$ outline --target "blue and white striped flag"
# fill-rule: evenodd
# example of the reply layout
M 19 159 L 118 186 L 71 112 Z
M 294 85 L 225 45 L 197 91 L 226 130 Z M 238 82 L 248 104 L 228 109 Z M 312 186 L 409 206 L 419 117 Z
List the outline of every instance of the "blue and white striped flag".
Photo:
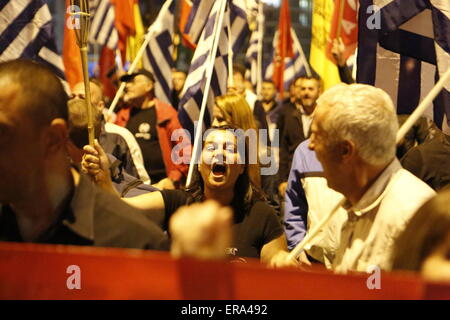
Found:
M 233 52 L 237 52 L 242 46 L 249 32 L 247 17 L 247 8 L 244 0 L 226 0 L 231 8 L 230 22 L 231 26 Z M 207 18 L 213 6 L 217 1 L 205 0 L 192 0 L 192 7 L 184 32 L 189 35 L 191 40 L 196 44 L 200 41 L 200 36 L 208 21 Z
M 152 72 L 155 78 L 155 94 L 157 98 L 171 105 L 172 77 L 172 70 L 174 63 L 172 56 L 173 48 L 174 24 L 175 1 L 171 0 L 167 0 L 164 4 L 156 20 L 150 27 L 146 36 L 146 37 L 150 37 L 150 40 L 143 57 L 143 64 L 144 68 Z
M 249 42 L 249 46 L 246 53 L 246 58 L 247 66 L 249 66 L 249 69 L 246 75 L 246 79 L 250 81 L 253 86 L 257 87 L 258 77 L 258 57 L 259 47 L 262 43 L 264 35 L 263 29 L 264 21 L 264 17 L 263 12 L 259 12 L 262 7 L 259 7 L 259 1 L 254 0 L 252 4 L 253 6 L 248 9 L 250 13 L 250 22 L 253 27 Z
M 58 54 L 52 24 L 52 17 L 47 4 L 44 0 L 2 0 L 0 3 L 0 61 L 6 61 L 20 58 L 25 59 L 31 59 L 37 61 L 50 67 L 59 78 L 65 79 L 63 62 L 61 56 Z
M 303 75 L 311 74 L 310 68 L 308 64 L 300 43 L 299 39 L 297 38 L 295 30 L 291 27 L 291 36 L 293 41 L 293 45 L 294 57 L 292 58 L 286 57 L 285 59 L 284 84 L 284 90 L 287 91 L 289 90 L 289 84 L 297 78 Z M 273 74 L 273 63 L 274 59 L 272 58 L 270 63 L 267 66 L 265 70 L 265 79 L 272 80 Z M 278 43 L 278 30 L 274 36 L 273 44 L 273 48 L 276 48 L 276 44 Z
M 178 112 L 179 119 L 182 126 L 190 131 L 192 139 L 194 138 L 194 122 L 198 121 L 205 88 L 207 74 L 206 73 L 211 52 L 213 48 L 214 37 L 219 35 L 218 49 L 214 61 L 214 65 L 208 97 L 207 107 L 203 121 L 203 128 L 210 128 L 212 117 L 212 111 L 215 97 L 225 94 L 227 89 L 228 71 L 228 36 L 226 22 L 216 36 L 213 32 L 216 21 L 219 16 L 219 12 L 221 1 L 215 1 L 210 11 L 197 45 L 181 97 Z M 244 8 L 243 1 L 234 0 L 231 4 L 231 24 L 233 24 L 232 17 L 240 17 L 244 13 L 245 25 L 241 20 L 238 24 L 236 20 L 242 18 L 235 18 L 235 24 L 231 29 L 232 37 L 234 45 L 239 44 L 239 35 L 248 30 Z M 226 21 L 229 10 L 226 10 L 224 17 L 224 21 Z M 239 25 L 241 29 L 237 28 Z
M 119 38 L 117 30 L 115 26 L 115 9 L 109 0 L 89 0 L 89 4 L 91 17 L 90 25 L 89 38 L 89 42 L 92 44 L 96 44 L 102 46 L 107 46 L 108 48 L 113 50 L 117 48 Z
M 360 4 L 357 82 L 374 85 L 388 92 L 396 105 L 398 114 L 410 114 L 418 105 L 439 79 L 450 66 L 450 2 L 446 0 L 415 1 L 407 0 L 361 0 Z M 434 102 L 434 108 L 424 115 L 433 119 L 440 128 L 445 127 L 444 118 L 450 126 L 450 84 L 448 82 Z M 378 8 L 374 13 L 373 8 Z

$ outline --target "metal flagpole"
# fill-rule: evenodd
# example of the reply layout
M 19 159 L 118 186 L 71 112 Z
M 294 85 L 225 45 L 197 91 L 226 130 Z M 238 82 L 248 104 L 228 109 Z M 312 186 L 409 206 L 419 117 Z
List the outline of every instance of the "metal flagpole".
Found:
M 78 12 L 72 12 L 69 14 L 79 20 L 79 28 L 74 29 L 78 46 L 80 49 L 84 82 L 86 106 L 87 110 L 88 130 L 89 144 L 94 147 L 95 131 L 93 121 L 93 111 L 91 105 L 90 85 L 88 67 L 88 40 L 90 21 L 90 17 L 88 0 L 70 0 L 71 8 L 78 8 L 81 10 Z
M 448 81 L 450 80 L 450 67 L 436 84 L 403 125 L 398 131 L 396 140 L 397 144 L 401 141 L 409 130 L 414 124 L 423 114 Z M 344 204 L 346 198 L 343 198 L 327 216 L 307 234 L 303 240 L 290 252 L 287 258 L 289 260 L 296 260 L 300 254 L 308 244 L 310 244 L 312 239 L 314 239 L 324 226 L 327 225 L 338 209 L 340 207 Z
M 202 103 L 197 126 L 195 134 L 195 137 L 192 155 L 186 185 L 188 187 L 190 186 L 194 167 L 198 160 L 200 156 L 199 152 L 201 147 L 201 137 L 203 133 L 203 120 L 208 98 L 213 69 L 221 32 L 223 27 L 223 18 L 226 6 L 227 0 L 222 0 L 222 2 L 219 11 L 219 15 L 215 23 L 213 37 L 214 35 L 213 47 L 210 54 L 208 58 L 208 62 L 206 73 L 206 79 L 205 90 L 204 88 Z

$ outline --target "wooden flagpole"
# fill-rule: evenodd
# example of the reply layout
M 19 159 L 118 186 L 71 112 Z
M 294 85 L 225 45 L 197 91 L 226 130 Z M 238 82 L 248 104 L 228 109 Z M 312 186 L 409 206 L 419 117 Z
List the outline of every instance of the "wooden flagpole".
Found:
M 80 11 L 72 12 L 69 14 L 79 20 L 79 28 L 74 29 L 76 35 L 77 43 L 80 49 L 84 82 L 85 92 L 85 96 L 87 112 L 88 124 L 88 130 L 89 144 L 94 147 L 95 131 L 93 121 L 93 112 L 91 104 L 90 83 L 89 79 L 88 64 L 88 41 L 90 22 L 90 17 L 88 0 L 70 0 L 71 8 L 79 8 Z

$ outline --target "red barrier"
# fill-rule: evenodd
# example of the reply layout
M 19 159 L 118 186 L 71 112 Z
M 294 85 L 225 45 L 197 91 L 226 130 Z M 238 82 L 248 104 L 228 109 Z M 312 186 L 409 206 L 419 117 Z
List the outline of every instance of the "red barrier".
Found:
M 259 299 L 422 299 L 450 299 L 450 285 L 434 284 L 426 284 L 420 278 L 413 274 L 381 273 L 381 289 L 369 289 L 367 285 L 368 275 L 364 274 L 346 275 L 335 275 L 319 267 L 306 271 L 295 269 L 271 270 L 252 260 L 245 264 L 208 261 L 199 261 L 188 259 L 178 260 L 172 259 L 168 253 L 148 251 L 66 246 L 6 243 L 0 243 L 0 299 L 190 299 L 234 299 L 238 300 Z M 74 265 L 79 267 L 81 289 L 69 289 L 67 283 L 72 283 L 74 271 L 67 272 L 68 267 Z

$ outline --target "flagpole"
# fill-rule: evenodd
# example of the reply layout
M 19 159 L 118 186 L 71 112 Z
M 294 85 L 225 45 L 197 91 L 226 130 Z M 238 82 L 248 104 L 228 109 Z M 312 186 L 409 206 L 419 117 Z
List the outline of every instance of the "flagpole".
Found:
M 198 160 L 200 155 L 198 154 L 201 147 L 201 137 L 203 133 L 203 120 L 207 103 L 213 70 L 221 31 L 223 27 L 223 22 L 226 5 L 227 0 L 222 0 L 222 2 L 219 11 L 219 15 L 214 27 L 214 36 L 213 47 L 209 58 L 209 62 L 207 66 L 206 73 L 206 80 L 199 117 L 195 134 L 193 150 L 191 158 L 191 162 L 189 168 L 186 186 L 189 187 L 191 183 L 193 171 L 196 164 Z
M 227 16 L 227 21 L 228 41 L 228 84 L 230 87 L 234 87 L 233 70 L 233 51 L 232 44 L 231 23 L 231 17 L 230 19 L 231 13 L 231 9 L 228 2 L 227 1 L 227 6 L 229 13 Z
M 153 23 L 148 29 L 146 34 L 145 39 L 140 48 L 138 52 L 127 73 L 128 74 L 132 74 L 136 69 L 150 41 L 152 33 L 152 29 Z M 125 82 L 122 82 L 108 110 L 108 114 L 111 115 L 113 112 L 124 91 L 126 84 Z M 160 11 L 166 10 L 167 11 L 173 0 L 167 0 L 163 5 Z
M 423 114 L 439 93 L 450 79 L 450 67 L 436 84 L 433 88 L 401 127 L 397 134 L 396 141 L 397 144 L 403 139 L 406 134 L 416 122 Z M 343 206 L 345 202 L 345 197 L 339 201 L 339 202 L 329 214 L 307 234 L 303 240 L 289 253 L 287 260 L 296 260 L 305 247 L 310 244 L 312 239 L 314 239 L 324 226 L 328 224 L 331 219 L 335 214 L 339 208 Z
M 302 62 L 305 66 L 306 72 L 308 77 L 311 77 L 312 75 L 310 67 L 308 62 L 306 59 L 304 52 L 297 36 L 296 36 L 292 38 L 294 39 L 294 40 L 299 49 Z M 292 27 L 290 32 L 295 33 L 295 31 Z
M 85 91 L 85 97 L 87 112 L 87 124 L 89 143 L 92 147 L 94 144 L 95 134 L 93 122 L 93 112 L 91 104 L 90 83 L 89 79 L 88 62 L 88 42 L 90 18 L 89 5 L 87 0 L 70 0 L 71 8 L 76 7 L 81 10 L 78 12 L 72 12 L 69 14 L 73 17 L 74 16 L 78 16 L 77 19 L 79 19 L 79 28 L 74 29 L 77 41 L 77 44 L 80 49 L 81 60 L 82 64 L 83 76 Z
M 258 45 L 257 66 L 257 95 L 260 96 L 261 92 L 263 76 L 262 75 L 263 42 L 263 30 L 264 26 L 263 21 L 264 23 L 263 5 L 262 1 L 259 1 L 258 6 L 258 14 L 257 18 L 258 28 Z

